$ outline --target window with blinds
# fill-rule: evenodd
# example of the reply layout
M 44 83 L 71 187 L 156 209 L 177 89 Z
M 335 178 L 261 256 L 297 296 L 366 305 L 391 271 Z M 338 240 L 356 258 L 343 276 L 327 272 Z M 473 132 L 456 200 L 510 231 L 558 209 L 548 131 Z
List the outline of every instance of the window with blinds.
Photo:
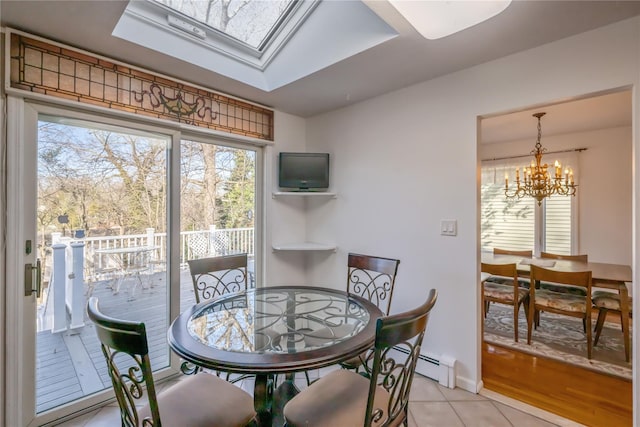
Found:
M 575 224 L 573 220 L 573 197 L 555 196 L 544 199 L 542 205 L 538 209 L 536 200 L 530 197 L 507 199 L 504 194 L 505 184 L 505 176 L 510 176 L 509 183 L 515 183 L 513 172 L 517 166 L 522 168 L 523 159 L 508 159 L 504 160 L 487 161 L 482 163 L 481 202 L 481 250 L 492 251 L 494 247 L 513 250 L 524 250 L 531 249 L 536 252 L 543 251 L 561 254 L 571 254 Z M 561 160 L 564 164 L 577 164 L 576 157 L 564 155 Z M 573 167 L 575 176 L 577 167 Z
M 515 199 L 507 199 L 504 194 L 504 184 L 484 184 L 481 189 L 482 198 L 481 209 L 481 234 L 482 250 L 492 251 L 494 247 L 512 250 L 524 250 L 533 248 L 535 240 L 535 200 L 531 198 Z
M 562 196 L 553 196 L 543 201 L 544 211 L 544 250 L 547 252 L 562 254 L 572 254 L 572 197 Z

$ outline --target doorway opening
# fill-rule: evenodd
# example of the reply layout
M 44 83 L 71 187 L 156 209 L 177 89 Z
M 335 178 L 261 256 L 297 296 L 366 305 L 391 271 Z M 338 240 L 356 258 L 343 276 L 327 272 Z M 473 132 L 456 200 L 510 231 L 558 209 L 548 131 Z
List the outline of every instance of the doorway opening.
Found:
M 480 123 L 479 155 L 482 170 L 481 195 L 481 250 L 484 259 L 489 259 L 493 249 L 530 250 L 537 256 L 543 251 L 569 255 L 587 254 L 589 263 L 624 266 L 631 279 L 632 249 L 632 106 L 631 89 L 626 89 L 594 94 L 574 100 L 483 117 Z M 614 415 L 601 414 L 604 425 L 613 416 L 630 426 L 632 417 L 632 363 L 626 359 L 620 315 L 609 314 L 598 343 L 593 349 L 593 359 L 587 359 L 586 339 L 580 319 L 541 312 L 539 327 L 532 326 L 531 344 L 527 343 L 527 311 L 521 308 L 518 313 L 519 341 L 514 340 L 514 306 L 491 303 L 483 319 L 482 360 L 482 376 L 485 387 L 576 421 L 594 423 L 593 407 L 601 407 L 602 389 L 611 389 L 603 398 L 610 399 Z M 570 157 L 578 186 L 576 197 L 553 196 L 539 207 L 531 197 L 505 199 L 505 175 L 530 164 L 537 131 L 534 113 L 545 112 L 542 124 L 543 163 L 548 163 L 551 170 L 557 156 Z M 562 388 L 563 377 L 579 393 L 565 393 L 556 400 L 545 398 L 550 384 Z M 507 176 L 511 189 L 515 186 L 514 176 Z M 592 325 L 596 324 L 598 310 L 594 309 Z M 584 405 L 585 411 L 575 411 L 576 406 Z M 563 198 L 571 200 L 562 209 Z M 625 288 L 631 292 L 630 279 Z M 522 285 L 528 294 L 528 284 Z M 577 386 L 576 379 L 585 382 Z

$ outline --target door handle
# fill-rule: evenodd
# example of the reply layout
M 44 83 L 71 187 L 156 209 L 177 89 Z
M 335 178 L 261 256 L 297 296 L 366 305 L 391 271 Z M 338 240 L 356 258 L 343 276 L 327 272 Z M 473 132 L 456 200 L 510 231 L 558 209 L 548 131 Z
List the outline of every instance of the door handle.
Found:
M 36 259 L 36 265 L 34 266 L 30 263 L 25 264 L 25 275 L 24 279 L 25 287 L 25 296 L 31 296 L 35 291 L 37 298 L 40 298 L 41 292 L 41 264 L 40 259 Z M 35 289 L 33 285 L 34 281 L 34 273 L 35 275 Z

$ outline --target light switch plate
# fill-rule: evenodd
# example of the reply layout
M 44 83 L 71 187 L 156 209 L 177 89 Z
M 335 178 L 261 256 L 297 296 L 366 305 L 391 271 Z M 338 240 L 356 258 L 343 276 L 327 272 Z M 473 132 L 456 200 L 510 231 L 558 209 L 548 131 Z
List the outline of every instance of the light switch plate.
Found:
M 441 235 L 446 236 L 456 236 L 457 234 L 457 220 L 454 220 L 449 219 L 445 220 L 441 220 Z

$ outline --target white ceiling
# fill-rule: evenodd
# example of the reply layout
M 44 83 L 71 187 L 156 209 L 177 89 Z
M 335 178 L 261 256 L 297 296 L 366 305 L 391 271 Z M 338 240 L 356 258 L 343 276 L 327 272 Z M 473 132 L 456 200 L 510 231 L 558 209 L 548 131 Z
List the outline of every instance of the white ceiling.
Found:
M 488 143 L 518 141 L 529 138 L 534 144 L 537 136 L 537 118 L 533 117 L 534 113 L 543 112 L 547 113 L 541 118 L 542 139 L 547 136 L 626 126 L 632 126 L 632 98 L 630 89 L 591 97 L 554 104 L 550 104 L 524 110 L 483 118 L 481 125 L 481 143 Z
M 271 91 L 264 91 L 217 73 L 112 36 L 112 32 L 128 2 L 121 0 L 41 0 L 0 0 L 0 24 L 55 40 L 93 52 L 249 100 L 292 114 L 307 117 L 329 111 L 423 81 L 560 39 L 640 14 L 640 1 L 558 1 L 538 0 L 515 1 L 500 15 L 459 33 L 437 40 L 426 40 L 416 32 L 388 2 L 379 0 L 365 0 L 366 4 L 399 33 L 397 37 L 326 67 L 310 75 Z M 606 109 L 585 101 L 574 108 L 568 103 L 542 109 L 548 113 L 543 120 L 543 130 L 552 133 L 553 121 L 569 123 L 570 116 L 562 118 L 562 114 L 569 114 L 580 123 L 593 125 L 604 120 L 617 123 L 623 120 L 631 120 L 631 103 L 615 97 Z M 528 111 L 484 121 L 483 141 L 500 141 L 510 125 L 512 140 L 516 122 L 521 118 L 520 132 L 536 133 L 535 120 Z M 324 32 L 331 32 L 331 22 L 327 22 Z

